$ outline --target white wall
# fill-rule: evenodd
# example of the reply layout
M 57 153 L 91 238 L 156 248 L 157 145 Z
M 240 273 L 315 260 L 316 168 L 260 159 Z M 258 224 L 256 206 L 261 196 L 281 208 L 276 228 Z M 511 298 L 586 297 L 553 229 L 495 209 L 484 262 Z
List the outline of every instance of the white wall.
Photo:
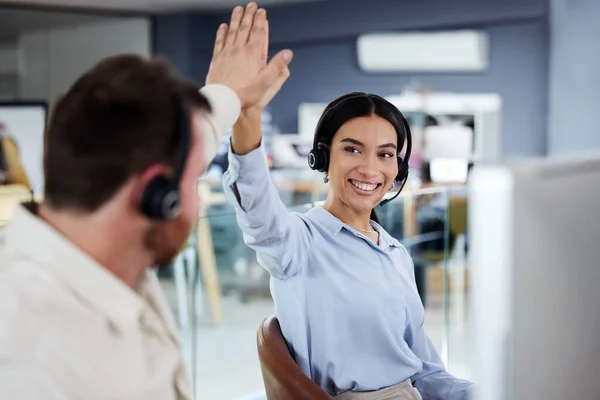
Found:
M 145 18 L 128 18 L 114 19 L 77 26 L 24 33 L 18 39 L 21 70 L 19 94 L 20 99 L 38 99 L 47 100 L 50 104 L 56 96 L 66 91 L 78 77 L 103 58 L 120 53 L 137 53 L 147 56 L 151 56 L 151 27 L 150 20 Z
M 17 40 L 4 40 L 0 41 L 0 100 L 10 100 L 18 95 L 18 55 Z
M 600 33 L 600 2 L 596 0 L 551 0 L 551 38 L 548 131 L 548 155 L 559 155 L 600 151 L 600 120 L 599 115 L 600 93 L 600 48 L 598 44 Z
M 56 96 L 67 91 L 77 78 L 106 56 L 122 53 L 135 53 L 147 56 L 151 56 L 151 28 L 149 19 L 134 18 L 116 19 L 111 18 L 100 22 L 88 23 L 84 25 L 49 29 L 21 34 L 15 42 L 16 52 L 7 41 L 0 49 L 0 61 L 5 66 L 15 63 L 14 57 L 16 53 L 17 74 L 0 73 L 0 99 L 28 101 L 44 100 L 51 106 Z M 30 111 L 10 109 L 0 112 L 0 119 L 4 119 L 18 143 L 27 173 L 35 190 L 41 191 L 43 186 L 42 162 L 44 119 L 33 118 Z

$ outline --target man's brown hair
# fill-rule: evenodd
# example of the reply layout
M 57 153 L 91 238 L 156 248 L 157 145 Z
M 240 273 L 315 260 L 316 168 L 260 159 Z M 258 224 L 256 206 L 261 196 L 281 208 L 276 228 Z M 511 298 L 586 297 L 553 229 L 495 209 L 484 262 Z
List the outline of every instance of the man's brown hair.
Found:
M 67 93 L 58 100 L 54 108 L 46 131 L 44 156 L 45 200 L 53 207 L 59 209 L 67 208 L 87 212 L 95 211 L 113 196 L 129 178 L 154 164 L 174 162 L 182 139 L 176 130 L 179 106 L 182 99 L 189 107 L 210 111 L 209 101 L 200 93 L 196 85 L 177 76 L 167 62 L 157 58 L 149 60 L 137 55 L 120 55 L 104 59 L 77 80 Z

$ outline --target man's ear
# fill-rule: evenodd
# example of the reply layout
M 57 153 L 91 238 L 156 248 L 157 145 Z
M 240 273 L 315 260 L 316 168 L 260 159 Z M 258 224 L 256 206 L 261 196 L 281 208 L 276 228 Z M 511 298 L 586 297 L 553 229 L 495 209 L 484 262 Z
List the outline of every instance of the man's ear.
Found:
M 140 173 L 133 177 L 132 188 L 130 199 L 132 204 L 135 208 L 139 208 L 145 190 L 148 185 L 152 180 L 158 176 L 165 175 L 169 174 L 168 173 L 167 169 L 164 165 L 156 164 L 149 167 Z

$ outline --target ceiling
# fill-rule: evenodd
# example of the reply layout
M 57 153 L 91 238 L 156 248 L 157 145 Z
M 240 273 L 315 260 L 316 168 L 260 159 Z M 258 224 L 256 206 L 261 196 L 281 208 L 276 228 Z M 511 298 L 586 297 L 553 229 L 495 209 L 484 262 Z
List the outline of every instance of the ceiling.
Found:
M 232 9 L 235 5 L 248 3 L 248 0 L 104 0 L 100 2 L 96 0 L 16 0 L 6 1 L 0 0 L 0 41 L 15 37 L 21 32 L 55 28 L 65 26 L 70 26 L 92 22 L 111 17 L 120 12 L 152 13 L 187 9 L 202 10 L 210 12 L 225 11 Z M 273 6 L 314 1 L 326 1 L 324 0 L 259 0 L 260 6 Z M 24 8 L 18 6 L 23 4 Z
M 22 10 L 10 8 L 0 8 L 0 40 L 17 36 L 19 32 L 40 30 L 82 24 L 99 20 L 103 18 L 99 16 L 58 12 L 50 12 L 38 10 Z
M 96 0 L 9 0 L 0 2 L 5 4 L 18 5 L 33 6 L 83 8 L 132 11 L 151 12 L 156 12 L 185 9 L 218 11 L 227 10 L 239 4 L 244 4 L 248 2 L 247 0 L 104 0 L 100 1 Z M 323 0 L 260 0 L 258 5 L 266 6 L 317 1 L 325 1 Z

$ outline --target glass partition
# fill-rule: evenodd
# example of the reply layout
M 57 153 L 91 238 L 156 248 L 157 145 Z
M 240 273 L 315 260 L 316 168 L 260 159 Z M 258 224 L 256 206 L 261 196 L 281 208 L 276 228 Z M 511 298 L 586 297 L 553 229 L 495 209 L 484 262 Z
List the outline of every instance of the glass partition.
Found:
M 160 271 L 159 276 L 170 300 L 181 329 L 182 344 L 196 387 L 197 397 L 210 400 L 265 399 L 263 383 L 256 345 L 256 333 L 261 321 L 275 312 L 269 289 L 269 274 L 257 263 L 255 253 L 245 245 L 233 208 L 225 199 L 219 188 L 213 185 L 202 197 L 204 205 L 197 227 L 186 247 L 172 265 Z M 417 286 L 426 310 L 426 330 L 450 371 L 459 376 L 468 378 L 465 353 L 466 332 L 466 271 L 464 252 L 466 248 L 466 191 L 464 187 L 437 187 L 406 192 L 385 206 L 376 208 L 382 226 L 408 249 L 414 261 Z M 317 204 L 313 201 L 325 199 L 324 192 L 319 192 L 306 203 L 297 205 L 299 199 L 306 199 L 306 193 L 296 194 L 291 186 L 289 192 L 282 192 L 282 197 L 290 210 L 305 213 Z

